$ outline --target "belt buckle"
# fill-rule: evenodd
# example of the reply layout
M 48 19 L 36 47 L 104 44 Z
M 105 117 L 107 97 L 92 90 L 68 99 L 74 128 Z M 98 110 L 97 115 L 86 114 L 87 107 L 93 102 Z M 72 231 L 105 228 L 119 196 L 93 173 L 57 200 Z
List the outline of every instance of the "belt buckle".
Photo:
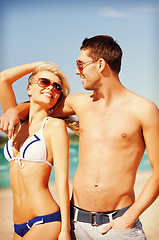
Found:
M 96 217 L 97 213 L 95 212 L 89 212 L 89 221 L 92 226 L 98 226 L 98 224 L 96 222 Z

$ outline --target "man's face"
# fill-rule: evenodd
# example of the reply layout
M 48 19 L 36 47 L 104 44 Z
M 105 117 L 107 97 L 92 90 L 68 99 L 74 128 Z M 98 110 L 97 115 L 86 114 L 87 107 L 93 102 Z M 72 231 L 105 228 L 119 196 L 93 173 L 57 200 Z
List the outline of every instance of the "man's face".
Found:
M 81 51 L 77 60 L 77 65 L 76 74 L 80 76 L 82 78 L 82 82 L 83 86 L 86 90 L 95 90 L 96 86 L 96 81 L 97 81 L 99 77 L 98 66 L 98 60 L 94 60 L 90 57 L 88 55 L 89 51 L 88 49 L 86 50 L 81 50 Z

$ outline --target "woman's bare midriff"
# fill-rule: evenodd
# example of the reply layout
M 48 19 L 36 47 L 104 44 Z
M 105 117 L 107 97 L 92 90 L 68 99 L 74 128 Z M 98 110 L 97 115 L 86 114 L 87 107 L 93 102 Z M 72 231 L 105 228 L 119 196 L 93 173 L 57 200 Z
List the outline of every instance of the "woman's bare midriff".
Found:
M 24 164 L 25 164 L 24 168 L 20 169 L 17 163 L 11 162 L 10 170 L 11 186 L 13 193 L 13 221 L 17 224 L 21 224 L 37 216 L 40 216 L 50 214 L 59 210 L 59 207 L 53 198 L 49 190 L 48 185 L 48 180 L 51 170 L 50 166 L 45 163 L 40 163 L 26 162 L 25 160 Z M 31 172 L 34 171 L 34 174 Z

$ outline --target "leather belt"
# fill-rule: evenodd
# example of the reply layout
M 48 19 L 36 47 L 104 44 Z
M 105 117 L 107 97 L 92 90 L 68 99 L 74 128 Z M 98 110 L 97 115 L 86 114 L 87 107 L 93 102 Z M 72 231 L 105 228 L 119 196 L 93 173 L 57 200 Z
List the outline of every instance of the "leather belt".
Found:
M 108 223 L 112 220 L 123 215 L 123 214 L 130 206 L 123 208 L 122 209 L 109 212 L 94 212 L 86 211 L 76 207 L 71 204 L 70 207 L 70 217 L 75 221 L 90 223 L 93 226 L 97 226 L 103 224 Z

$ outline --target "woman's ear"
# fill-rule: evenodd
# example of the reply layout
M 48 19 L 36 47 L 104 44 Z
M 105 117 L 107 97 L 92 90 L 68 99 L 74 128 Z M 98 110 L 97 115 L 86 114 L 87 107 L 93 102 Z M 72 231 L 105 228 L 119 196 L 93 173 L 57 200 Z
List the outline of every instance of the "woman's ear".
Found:
M 27 88 L 27 92 L 29 97 L 31 96 L 31 85 L 29 84 Z

